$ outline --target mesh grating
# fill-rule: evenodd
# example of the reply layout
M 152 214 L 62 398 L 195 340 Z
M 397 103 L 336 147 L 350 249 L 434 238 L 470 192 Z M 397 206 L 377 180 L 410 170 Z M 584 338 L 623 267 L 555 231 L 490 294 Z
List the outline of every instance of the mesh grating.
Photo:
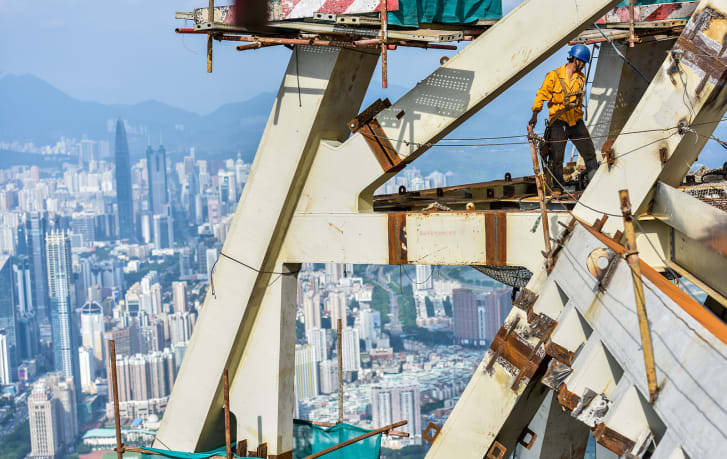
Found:
M 526 268 L 518 266 L 506 266 L 484 265 L 476 265 L 472 267 L 491 278 L 499 282 L 512 287 L 525 287 L 532 276 L 532 273 Z
M 683 187 L 683 191 L 692 196 L 706 203 L 723 210 L 727 211 L 727 181 L 718 181 L 716 182 L 709 182 Z

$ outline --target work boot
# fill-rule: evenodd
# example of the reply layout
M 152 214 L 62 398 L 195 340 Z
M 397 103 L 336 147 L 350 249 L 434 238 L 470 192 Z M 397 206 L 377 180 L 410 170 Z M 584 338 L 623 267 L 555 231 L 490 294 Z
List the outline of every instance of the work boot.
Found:
M 597 160 L 592 159 L 586 161 L 586 170 L 580 173 L 578 177 L 578 187 L 581 191 L 585 190 L 587 186 L 599 168 L 599 164 Z
M 599 165 L 598 161 L 594 158 L 586 161 L 586 170 L 585 172 L 587 177 L 587 181 L 590 182 L 590 181 L 593 177 L 597 171 L 599 167 Z

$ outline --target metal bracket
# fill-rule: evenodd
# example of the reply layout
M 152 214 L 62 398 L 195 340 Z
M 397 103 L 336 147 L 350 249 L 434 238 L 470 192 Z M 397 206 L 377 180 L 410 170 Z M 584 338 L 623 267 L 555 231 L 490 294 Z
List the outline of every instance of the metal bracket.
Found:
M 507 451 L 506 447 L 497 441 L 494 441 L 486 456 L 487 459 L 503 459 Z
M 422 438 L 431 444 L 433 444 L 434 441 L 438 435 L 441 430 L 441 428 L 432 422 L 430 422 L 426 427 L 423 433 L 422 434 Z M 430 430 L 434 430 L 435 432 L 433 436 L 429 434 Z
M 384 99 L 378 99 L 370 105 L 348 123 L 348 126 L 352 133 L 355 133 L 367 124 L 373 120 L 376 115 L 385 109 L 391 107 L 391 103 L 388 98 Z
M 527 427 L 525 427 L 518 440 L 518 443 L 527 449 L 530 450 L 535 441 L 537 437 L 536 433 Z

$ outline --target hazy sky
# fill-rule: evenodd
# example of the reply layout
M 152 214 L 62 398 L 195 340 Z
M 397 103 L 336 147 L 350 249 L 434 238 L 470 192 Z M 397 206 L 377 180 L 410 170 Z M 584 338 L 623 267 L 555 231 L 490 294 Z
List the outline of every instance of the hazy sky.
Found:
M 205 72 L 205 37 L 174 34 L 174 28 L 184 26 L 185 21 L 174 19 L 175 11 L 187 11 L 208 5 L 205 0 L 0 0 L 0 72 L 36 75 L 75 98 L 106 103 L 133 103 L 152 99 L 197 112 L 208 112 L 227 102 L 246 100 L 261 91 L 276 91 L 291 51 L 281 47 L 237 53 L 234 43 L 215 43 L 214 73 L 210 75 Z M 439 66 L 440 57 L 454 52 L 401 49 L 390 54 L 390 81 L 392 86 L 411 87 Z M 503 9 L 508 12 L 520 0 L 503 0 Z M 217 2 L 228 5 L 232 0 Z

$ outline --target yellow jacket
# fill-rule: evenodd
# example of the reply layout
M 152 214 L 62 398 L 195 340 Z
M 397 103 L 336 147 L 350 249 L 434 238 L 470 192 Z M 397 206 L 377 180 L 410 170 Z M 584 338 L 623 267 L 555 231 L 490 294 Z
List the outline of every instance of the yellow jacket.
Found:
M 543 85 L 537 92 L 535 100 L 532 109 L 534 112 L 538 112 L 542 109 L 544 101 L 548 101 L 548 105 L 550 122 L 555 121 L 554 116 L 560 112 L 562 113 L 556 117 L 566 122 L 570 126 L 574 126 L 577 122 L 583 118 L 583 90 L 585 83 L 585 76 L 580 72 L 575 72 L 569 82 L 566 72 L 565 65 L 547 73 Z M 576 106 L 564 112 L 561 112 L 565 107 L 564 101 L 566 93 L 570 94 L 569 99 L 571 105 L 575 104 Z M 565 84 L 565 93 L 560 78 Z

